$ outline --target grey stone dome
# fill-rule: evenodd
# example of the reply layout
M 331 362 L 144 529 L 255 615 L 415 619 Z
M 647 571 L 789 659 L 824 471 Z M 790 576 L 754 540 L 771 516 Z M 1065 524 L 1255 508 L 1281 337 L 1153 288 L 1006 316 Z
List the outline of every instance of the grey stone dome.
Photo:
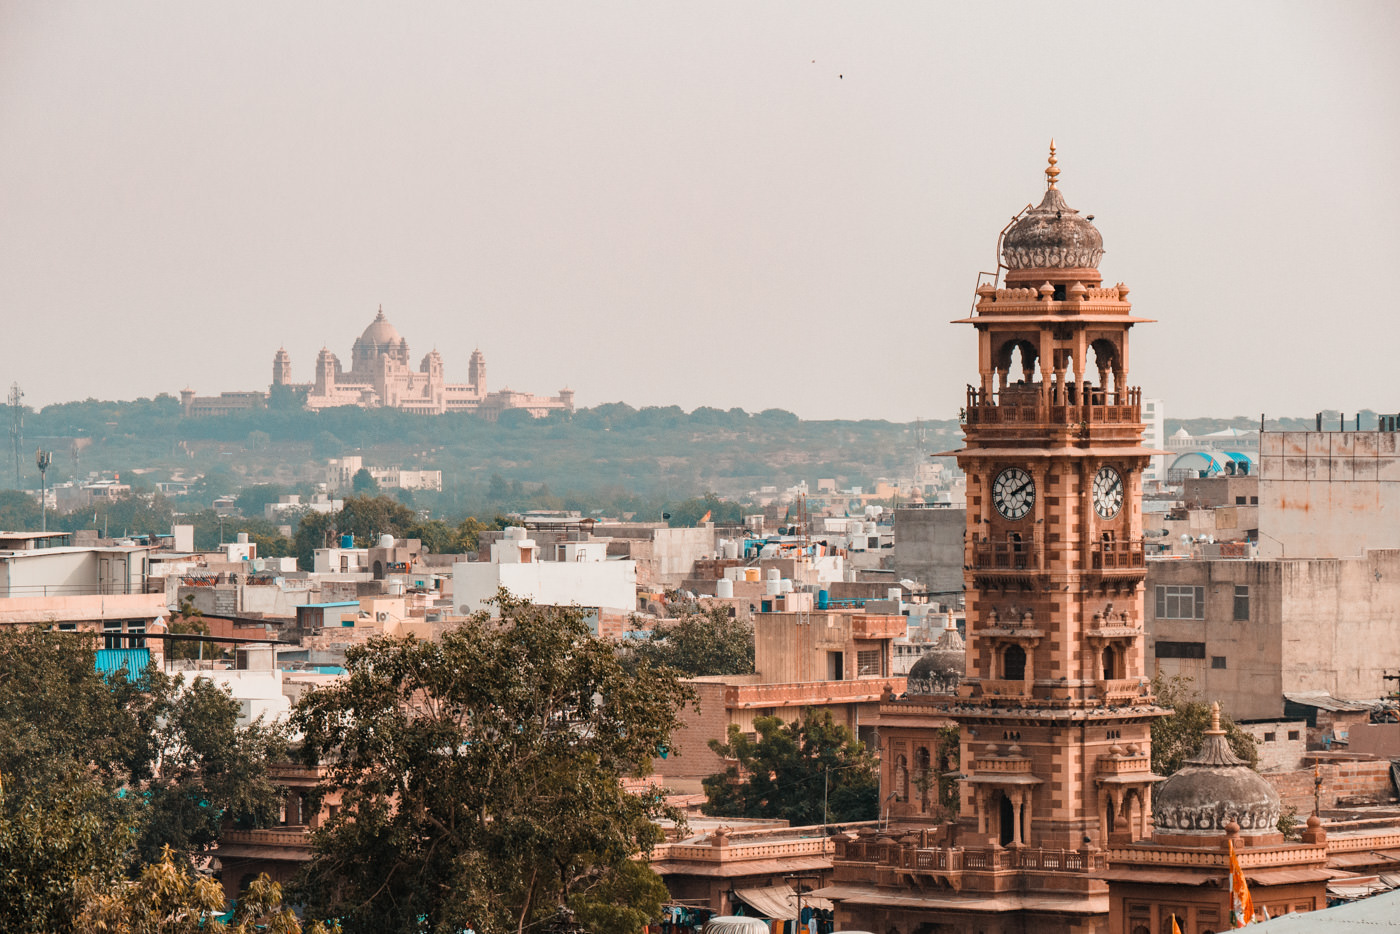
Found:
M 1067 205 L 1061 192 L 1052 185 L 1047 190 L 1040 204 L 1021 217 L 1005 234 L 1002 244 L 1003 261 L 1012 270 L 1042 268 L 1097 268 L 1104 251 L 1102 236 L 1092 222 Z
M 1178 771 L 1159 786 L 1153 797 L 1153 813 L 1156 831 L 1176 835 L 1220 836 L 1227 833 L 1226 825 L 1233 820 L 1244 833 L 1275 833 L 1281 810 L 1281 800 L 1272 786 L 1232 752 L 1219 723 L 1218 704 L 1213 706 L 1212 729 L 1206 732 L 1201 750 Z
M 907 674 L 907 689 L 909 694 L 934 694 L 948 692 L 955 688 L 965 674 L 966 658 L 966 647 L 963 639 L 955 627 L 951 626 L 944 629 L 932 647 L 915 661 Z

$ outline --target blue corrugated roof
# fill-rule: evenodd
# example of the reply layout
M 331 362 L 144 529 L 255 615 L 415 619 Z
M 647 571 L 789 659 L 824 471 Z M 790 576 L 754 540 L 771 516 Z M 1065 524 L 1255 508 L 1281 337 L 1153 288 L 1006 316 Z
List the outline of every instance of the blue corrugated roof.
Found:
M 95 668 L 101 675 L 108 676 L 124 670 L 129 681 L 136 681 L 149 665 L 151 660 L 149 648 L 129 648 L 127 649 L 100 649 L 95 652 Z

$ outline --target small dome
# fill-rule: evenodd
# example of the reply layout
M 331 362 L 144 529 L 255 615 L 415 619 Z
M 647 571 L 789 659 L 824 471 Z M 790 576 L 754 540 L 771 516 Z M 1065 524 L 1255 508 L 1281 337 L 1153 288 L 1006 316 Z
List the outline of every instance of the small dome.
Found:
M 951 691 L 964 676 L 966 663 L 966 650 L 964 641 L 949 619 L 950 626 L 944 629 L 932 647 L 915 661 L 907 675 L 908 692 L 912 694 L 936 694 Z
M 362 334 L 360 340 L 373 346 L 387 349 L 387 345 L 401 343 L 403 340 L 395 328 L 386 320 L 381 305 L 375 318 Z
M 1011 270 L 1039 268 L 1097 268 L 1103 253 L 1102 236 L 1090 221 L 1068 206 L 1059 190 L 1053 186 L 1048 188 L 1040 205 L 1023 215 L 1005 234 L 1002 245 L 1003 260 Z
M 1212 728 L 1206 732 L 1201 750 L 1181 769 L 1160 785 L 1153 797 L 1153 813 L 1156 830 L 1161 833 L 1176 835 L 1220 836 L 1227 832 L 1227 825 L 1233 820 L 1244 833 L 1276 833 L 1281 810 L 1281 798 L 1269 783 L 1234 754 L 1219 724 L 1219 706 L 1215 703 L 1212 707 Z

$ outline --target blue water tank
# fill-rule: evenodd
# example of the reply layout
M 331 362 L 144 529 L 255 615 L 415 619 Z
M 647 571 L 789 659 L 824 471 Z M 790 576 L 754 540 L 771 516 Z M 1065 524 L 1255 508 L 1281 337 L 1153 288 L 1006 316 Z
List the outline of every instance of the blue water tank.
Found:
M 354 540 L 352 534 L 343 534 L 340 539 L 340 547 L 346 549 L 350 549 L 354 547 Z
M 821 610 L 825 610 L 830 608 L 830 599 L 828 590 L 823 589 L 818 592 L 817 608 Z

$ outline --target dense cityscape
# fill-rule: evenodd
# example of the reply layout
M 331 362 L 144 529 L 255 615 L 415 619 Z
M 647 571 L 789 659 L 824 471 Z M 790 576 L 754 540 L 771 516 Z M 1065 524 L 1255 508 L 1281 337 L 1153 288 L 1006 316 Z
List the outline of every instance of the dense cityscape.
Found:
M 1356 407 L 1220 416 L 1248 394 L 1197 409 L 1192 368 L 1143 366 L 1175 311 L 1119 274 L 1169 260 L 1082 209 L 1103 182 L 1070 155 L 1099 145 L 1087 136 L 1017 153 L 1008 216 L 965 214 L 948 222 L 996 250 L 994 269 L 954 269 L 971 288 L 924 324 L 964 390 L 923 400 L 933 417 L 813 417 L 774 405 L 679 405 L 641 377 L 629 402 L 603 403 L 597 384 L 623 363 L 563 355 L 545 382 L 518 362 L 552 335 L 523 321 L 509 338 L 411 348 L 394 303 L 372 298 L 315 325 L 349 353 L 294 354 L 273 334 L 258 370 L 120 400 L 66 400 L 26 387 L 49 376 L 8 357 L 7 457 L 0 471 L 0 930 L 31 933 L 236 931 L 446 934 L 1203 934 L 1239 928 L 1321 931 L 1400 927 L 1400 417 L 1394 396 Z M 886 351 L 846 348 L 796 362 L 775 340 L 767 358 L 783 383 L 895 382 Z M 776 399 L 759 377 L 714 355 L 716 399 L 750 379 L 755 400 Z

